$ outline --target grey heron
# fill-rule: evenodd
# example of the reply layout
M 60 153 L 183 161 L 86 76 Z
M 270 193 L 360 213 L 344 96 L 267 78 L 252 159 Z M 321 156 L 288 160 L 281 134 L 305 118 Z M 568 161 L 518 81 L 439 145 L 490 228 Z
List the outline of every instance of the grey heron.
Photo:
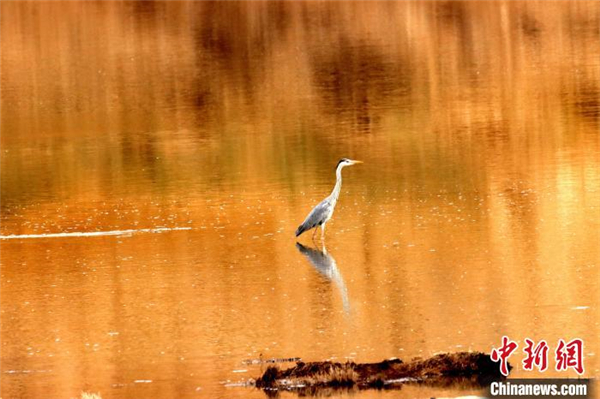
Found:
M 336 170 L 336 183 L 331 194 L 317 205 L 309 214 L 301 225 L 297 229 L 295 233 L 296 237 L 309 230 L 315 228 L 313 235 L 313 240 L 317 230 L 316 227 L 321 226 L 322 231 L 321 238 L 323 241 L 325 232 L 325 226 L 332 216 L 341 191 L 342 179 L 342 169 L 347 166 L 362 163 L 362 161 L 352 160 L 343 157 L 338 163 Z

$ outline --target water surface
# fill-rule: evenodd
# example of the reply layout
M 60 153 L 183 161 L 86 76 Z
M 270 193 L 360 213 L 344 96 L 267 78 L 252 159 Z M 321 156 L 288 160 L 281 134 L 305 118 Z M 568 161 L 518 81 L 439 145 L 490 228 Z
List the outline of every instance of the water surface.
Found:
M 304 360 L 377 361 L 392 357 L 427 357 L 439 352 L 473 350 L 489 352 L 506 335 L 522 344 L 526 337 L 550 342 L 578 337 L 585 341 L 585 376 L 599 376 L 600 298 L 600 2 L 104 2 L 1 2 L 1 212 L 1 380 L 3 398 L 75 398 L 83 391 L 100 392 L 103 398 L 263 398 L 261 391 L 226 386 L 258 376 L 261 366 L 244 364 L 244 359 L 300 357 Z M 293 233 L 307 212 L 333 189 L 335 164 L 342 157 L 358 158 L 366 163 L 344 169 L 344 184 L 334 218 L 328 225 L 325 250 L 303 235 L 297 248 Z M 478 393 L 458 388 L 446 390 L 407 388 L 397 392 L 339 393 L 338 397 L 445 397 Z M 516 377 L 540 376 L 520 369 L 521 353 L 512 356 Z M 574 372 L 547 371 L 543 376 L 575 376 Z

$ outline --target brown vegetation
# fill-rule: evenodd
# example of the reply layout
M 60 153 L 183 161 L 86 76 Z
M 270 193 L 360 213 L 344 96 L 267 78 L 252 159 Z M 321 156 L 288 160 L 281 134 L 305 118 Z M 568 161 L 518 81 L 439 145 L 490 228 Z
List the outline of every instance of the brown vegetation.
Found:
M 307 389 L 356 387 L 361 388 L 378 388 L 398 386 L 409 382 L 433 385 L 448 385 L 454 382 L 467 383 L 472 386 L 483 386 L 493 380 L 502 378 L 497 363 L 493 362 L 487 354 L 481 353 L 460 352 L 452 354 L 440 354 L 426 360 L 416 359 L 406 363 L 399 359 L 386 360 L 378 363 L 359 363 L 349 362 L 345 363 L 329 362 L 299 362 L 293 367 L 282 371 L 276 366 L 270 366 L 256 382 L 257 387 L 265 389 Z

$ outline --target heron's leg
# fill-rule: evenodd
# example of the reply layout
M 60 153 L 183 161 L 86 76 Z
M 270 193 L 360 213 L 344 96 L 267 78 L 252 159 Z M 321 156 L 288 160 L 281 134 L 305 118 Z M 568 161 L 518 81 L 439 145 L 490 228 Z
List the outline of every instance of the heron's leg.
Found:
M 312 237 L 313 242 L 314 242 L 316 233 L 318 229 L 319 228 L 314 228 L 314 231 Z
M 322 232 L 321 236 L 321 240 L 324 241 L 325 235 L 325 227 L 326 223 L 323 223 L 321 226 Z

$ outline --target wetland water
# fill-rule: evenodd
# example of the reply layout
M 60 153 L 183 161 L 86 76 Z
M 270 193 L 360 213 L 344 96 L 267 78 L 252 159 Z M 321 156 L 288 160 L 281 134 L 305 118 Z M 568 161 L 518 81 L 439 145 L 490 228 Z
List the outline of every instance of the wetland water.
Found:
M 243 364 L 244 359 L 301 357 L 305 361 L 330 359 L 366 362 L 467 350 L 491 351 L 505 334 L 522 345 L 511 359 L 516 377 L 540 376 L 521 369 L 523 339 L 548 340 L 552 351 L 558 339 L 584 339 L 586 376 L 599 376 L 600 284 L 600 2 L 351 2 L 246 2 L 2 2 L 1 7 L 1 363 L 1 398 L 75 398 L 83 391 L 100 392 L 103 398 L 263 398 L 262 391 L 225 386 L 259 376 L 260 366 Z M 297 247 L 293 232 L 313 206 L 332 191 L 335 165 L 342 156 L 365 161 L 363 165 L 345 168 L 341 198 L 327 232 L 326 252 L 320 254 L 306 233 Z M 409 388 L 394 392 L 354 392 L 352 398 L 455 396 L 474 392 L 455 387 L 445 391 Z M 575 376 L 574 372 L 547 371 L 542 376 Z

